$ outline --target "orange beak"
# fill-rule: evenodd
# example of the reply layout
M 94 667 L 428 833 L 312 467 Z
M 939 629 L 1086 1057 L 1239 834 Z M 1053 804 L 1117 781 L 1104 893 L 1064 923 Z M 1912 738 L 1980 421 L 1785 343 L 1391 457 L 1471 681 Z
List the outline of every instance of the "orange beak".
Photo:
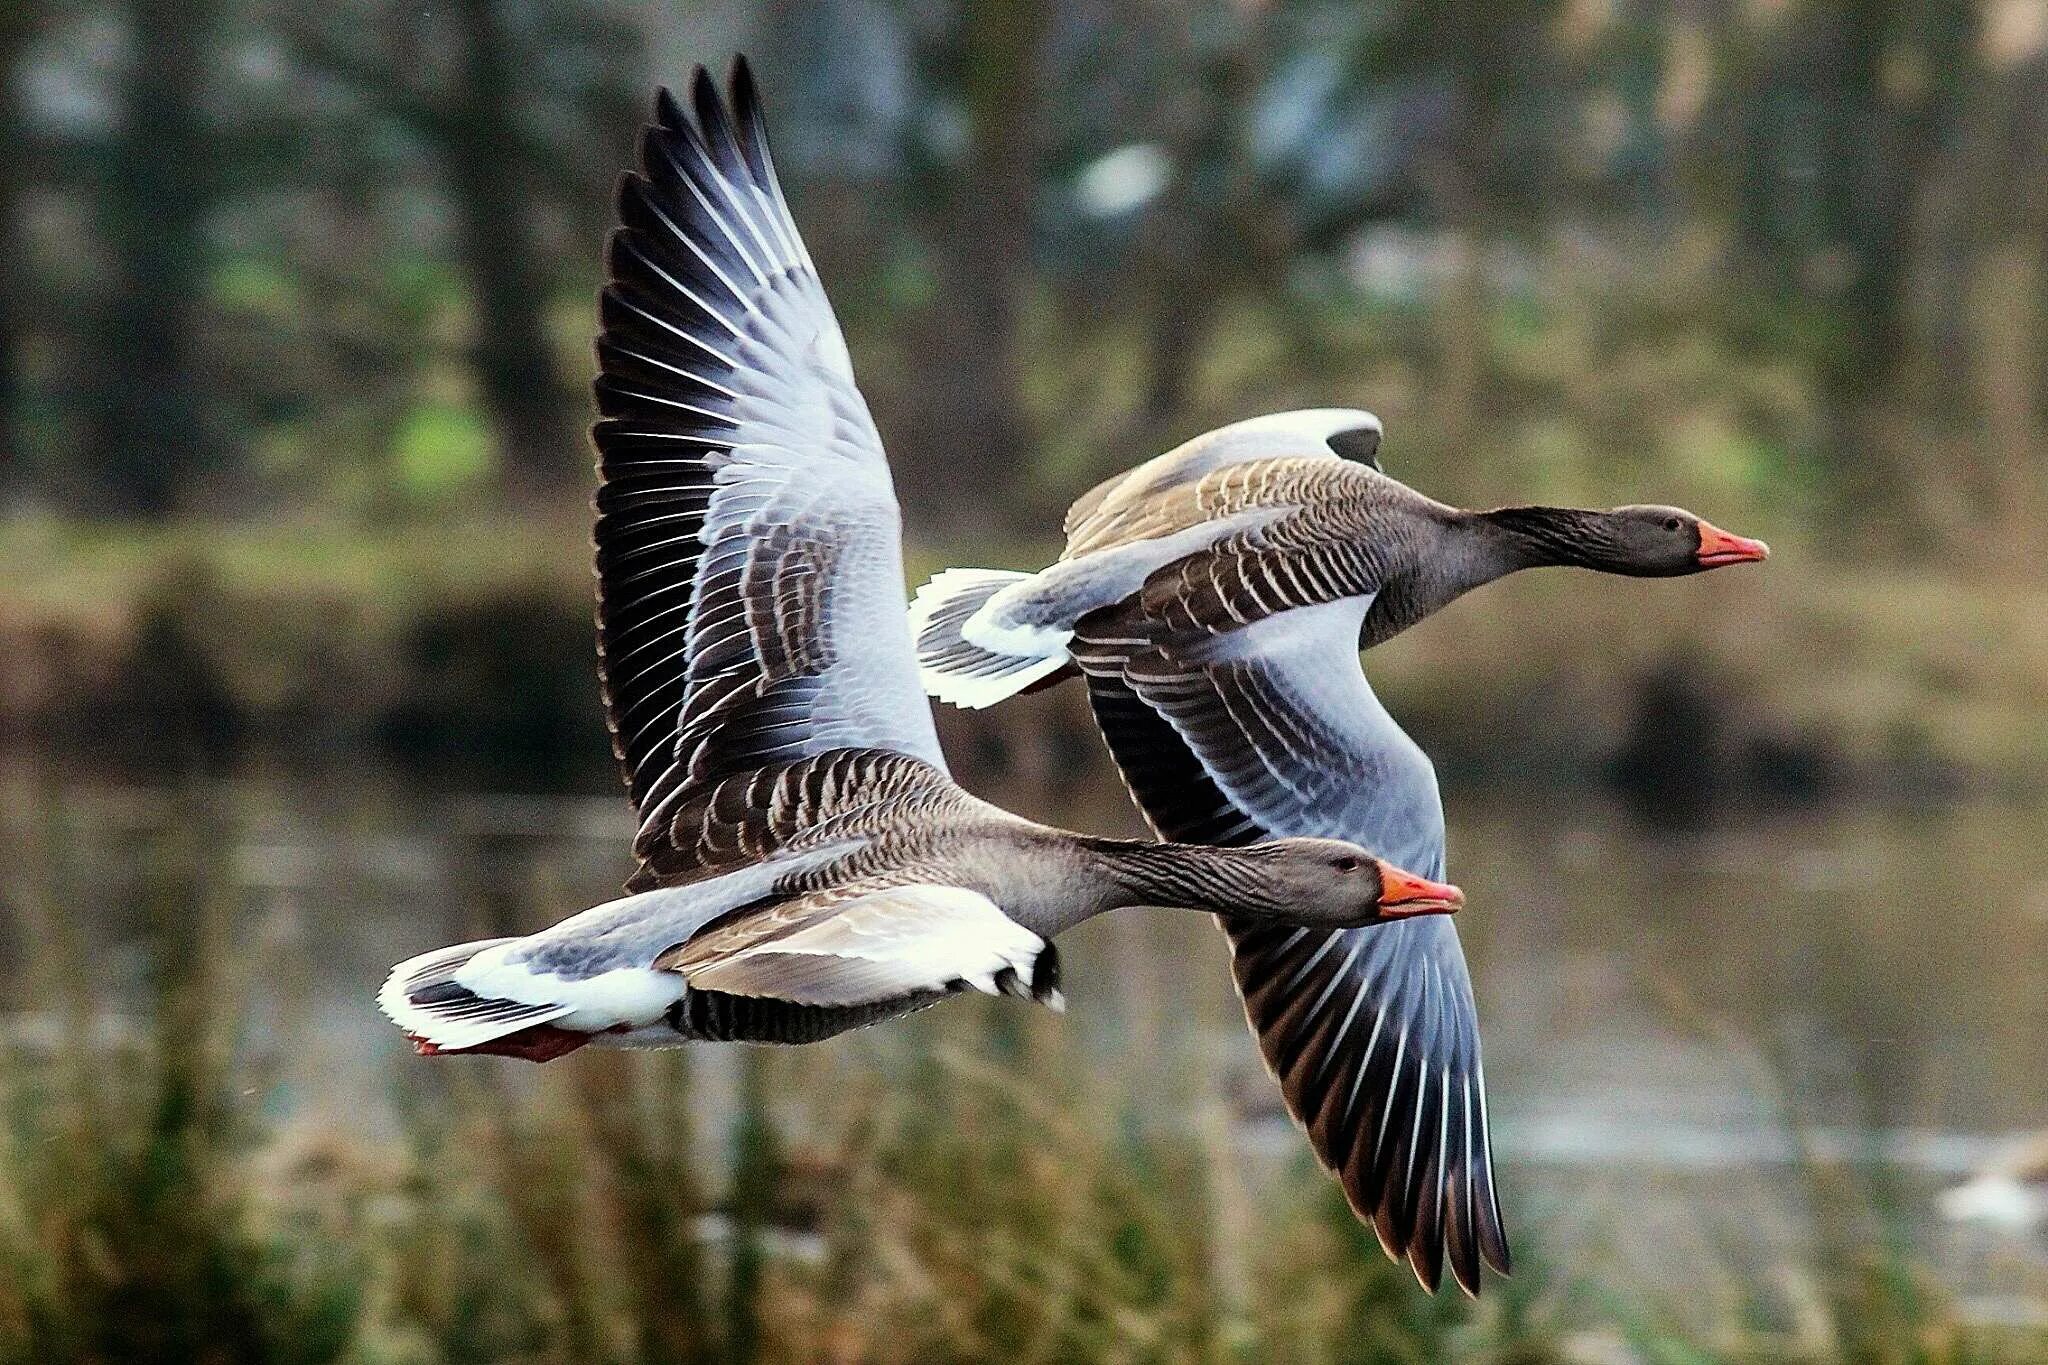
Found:
M 1762 541 L 1739 536 L 1722 530 L 1702 520 L 1699 524 L 1700 544 L 1696 561 L 1703 569 L 1745 562 L 1759 562 L 1768 558 L 1769 547 Z
M 1454 912 L 1463 905 L 1464 895 L 1457 886 L 1425 879 L 1383 861 L 1378 864 L 1382 889 L 1380 904 L 1381 914 L 1392 917 Z

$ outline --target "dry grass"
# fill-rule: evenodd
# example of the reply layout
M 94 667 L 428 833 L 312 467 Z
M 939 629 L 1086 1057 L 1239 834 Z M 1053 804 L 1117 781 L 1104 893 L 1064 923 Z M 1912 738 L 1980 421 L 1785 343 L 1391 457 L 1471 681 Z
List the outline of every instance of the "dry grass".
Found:
M 0 1361 L 593 1362 L 829 1361 L 1396 1362 L 1600 1360 L 1940 1364 L 2037 1358 L 2044 1343 L 1969 1332 L 1910 1259 L 1869 1240 L 1839 1263 L 1798 1331 L 1751 1318 L 1738 1291 L 1711 1340 L 1688 1340 L 1671 1306 L 1627 1301 L 1531 1256 L 1480 1305 L 1421 1296 L 1305 1159 L 1271 1173 L 1248 1168 L 1216 1077 L 1160 1072 L 1153 1057 L 1085 1058 L 1052 1017 L 995 1003 L 944 1011 L 818 1049 L 743 1051 L 729 1101 L 701 1084 L 697 1053 L 583 1055 L 538 1071 L 509 1063 L 404 1065 L 392 1075 L 399 1126 L 390 1134 L 314 1103 L 273 1116 L 236 1004 L 251 973 L 290 970 L 238 916 L 217 863 L 227 845 L 199 814 L 137 844 L 150 900 L 152 994 L 107 1018 L 64 921 L 28 887 L 20 907 L 28 956 L 18 998 L 63 1020 L 53 1047 L 14 1027 L 0 1061 Z M 1882 1213 L 1863 1185 L 1815 1165 L 1834 1225 L 1850 1229 Z M 37 857 L 62 867 L 65 850 L 43 846 Z

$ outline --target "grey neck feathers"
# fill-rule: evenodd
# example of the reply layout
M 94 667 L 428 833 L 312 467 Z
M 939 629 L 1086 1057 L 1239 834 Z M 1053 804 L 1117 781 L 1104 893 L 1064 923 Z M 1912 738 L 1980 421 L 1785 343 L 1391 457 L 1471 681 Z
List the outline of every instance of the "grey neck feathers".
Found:
M 1104 898 L 1103 909 L 1137 906 L 1164 906 L 1216 911 L 1255 910 L 1269 900 L 1256 866 L 1256 856 L 1240 849 L 1097 839 L 1089 839 L 1085 845 L 1096 867 Z
M 1426 524 L 1429 530 L 1411 541 L 1416 553 L 1384 582 L 1363 628 L 1361 645 L 1368 648 L 1400 633 L 1467 592 L 1523 569 L 1547 566 L 1602 567 L 1602 548 L 1611 544 L 1598 514 L 1577 509 L 1541 507 L 1513 507 L 1486 511 L 1463 511 L 1444 507 Z
M 1539 506 L 1507 507 L 1471 514 L 1468 523 L 1476 532 L 1484 553 L 1497 563 L 1496 577 L 1525 568 L 1559 566 L 1599 569 L 1611 561 L 1619 551 L 1608 532 L 1603 513 L 1582 509 Z

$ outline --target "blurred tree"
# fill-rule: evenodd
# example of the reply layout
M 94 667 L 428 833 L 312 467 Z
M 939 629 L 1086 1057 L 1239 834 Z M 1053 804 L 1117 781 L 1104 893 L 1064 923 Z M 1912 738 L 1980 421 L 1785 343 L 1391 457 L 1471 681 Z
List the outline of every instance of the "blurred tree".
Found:
M 1044 48 L 1053 10 L 1037 0 L 982 0 L 961 10 L 933 35 L 922 56 L 932 93 L 955 104 L 965 132 L 958 156 L 927 167 L 920 189 L 931 205 L 919 218 L 939 289 L 920 321 L 929 382 L 917 388 L 918 445 L 937 466 L 917 484 L 939 503 L 945 515 L 969 525 L 993 523 L 993 507 L 1014 499 L 1036 445 L 1022 403 L 1025 310 L 1033 280 L 1033 209 L 1043 164 Z M 960 477 L 964 467 L 982 472 L 981 479 Z
M 1448 251 L 1442 299 L 1434 303 L 1437 325 L 1429 384 L 1437 445 L 1463 453 L 1479 442 L 1497 386 L 1490 382 L 1491 316 L 1489 254 L 1506 232 L 1533 226 L 1555 196 L 1559 153 L 1571 130 L 1568 106 L 1560 97 L 1568 73 L 1556 43 L 1561 0 L 1496 0 L 1484 5 L 1444 6 L 1425 0 L 1404 0 L 1384 7 L 1380 22 L 1361 25 L 1348 76 L 1356 83 L 1409 89 L 1426 131 L 1409 164 L 1427 214 Z
M 1189 404 L 1194 371 L 1228 295 L 1247 288 L 1262 292 L 1284 284 L 1285 230 L 1271 230 L 1276 218 L 1258 212 L 1256 172 L 1243 130 L 1243 111 L 1255 106 L 1266 74 L 1266 12 L 1257 6 L 1206 4 L 1198 22 L 1178 6 L 1145 7 L 1149 32 L 1166 58 L 1165 87 L 1153 102 L 1156 132 L 1173 177 L 1146 217 L 1142 253 L 1147 329 L 1142 402 L 1138 417 L 1137 448 L 1164 447 Z
M 172 509 L 189 480 L 208 464 L 221 464 L 226 433 L 213 419 L 208 368 L 197 344 L 211 252 L 206 226 L 225 189 L 225 172 L 204 102 L 218 75 L 220 7 L 212 0 L 128 0 L 129 54 L 120 91 L 120 128 L 106 148 L 105 178 L 97 197 L 98 222 L 109 265 L 87 384 L 92 398 L 88 467 L 103 512 L 159 517 Z
M 1487 450 L 1549 403 L 1561 457 L 1582 478 L 1623 447 L 1666 441 L 1676 420 L 1616 416 L 1614 395 L 1671 386 L 1654 361 L 1683 339 L 1776 384 L 1768 417 L 1718 394 L 1712 423 L 1738 428 L 1750 479 L 1808 492 L 1847 530 L 1912 522 L 1954 543 L 1995 511 L 2015 544 L 2048 510 L 2039 478 L 2047 375 L 2048 212 L 2039 207 L 2048 83 L 2036 6 L 1987 0 L 1492 0 L 1452 7 L 1421 0 L 1101 0 L 791 4 L 739 0 L 675 11 L 628 0 L 121 0 L 118 6 L 0 4 L 0 137 L 29 151 L 0 159 L 0 250 L 50 266 L 0 277 L 0 460 L 18 464 L 27 413 L 91 507 L 142 515 L 230 485 L 377 515 L 452 504 L 494 477 L 548 498 L 582 473 L 580 346 L 615 174 L 646 105 L 645 54 L 658 49 L 671 82 L 745 34 L 759 61 L 789 188 L 842 311 L 916 518 L 967 531 L 1044 526 L 1035 473 L 1049 490 L 1233 413 L 1300 401 L 1412 402 L 1406 460 Z M 1105 164 L 1138 180 L 1090 208 L 1084 182 Z M 1659 308 L 1577 310 L 1595 298 L 1661 298 Z M 1567 383 L 1613 358 L 1629 383 Z M 1957 477 L 1917 478 L 1929 440 Z
M 474 360 L 479 391 L 491 417 L 507 469 L 517 483 L 544 491 L 581 472 L 582 461 L 568 458 L 581 447 L 545 333 L 547 279 L 528 214 L 539 193 L 532 170 L 510 131 L 519 125 L 518 95 L 526 76 L 539 65 L 530 53 L 522 54 L 500 14 L 500 0 L 460 0 L 452 7 L 462 49 L 455 76 L 428 126 L 435 137 L 459 226 L 459 254 L 476 302 Z
M 0 491 L 18 482 L 22 463 L 21 430 L 25 385 L 23 352 L 28 311 L 24 273 L 16 268 L 0 272 Z M 35 32 L 40 9 L 26 4 L 0 4 L 0 148 L 23 149 L 30 143 L 17 92 L 20 69 Z M 0 158 L 0 261 L 21 262 L 25 248 L 19 226 L 27 187 L 25 156 L 18 150 Z
M 1885 459 L 1898 445 L 1880 438 L 1882 425 L 1894 421 L 1912 346 L 1911 293 L 1917 268 L 1952 245 L 1922 240 L 1928 186 L 1941 183 L 1941 161 L 1955 151 L 1968 97 L 1979 79 L 1977 0 L 1805 0 L 1774 17 L 1736 16 L 1722 27 L 1726 53 L 1715 116 L 1735 137 L 1715 163 L 1715 173 L 1734 191 L 1729 201 L 1736 237 L 1748 258 L 1761 264 L 1769 298 L 1791 325 L 1774 324 L 1782 340 L 1810 368 L 1826 421 L 1819 450 L 1838 498 L 1848 503 L 1898 499 L 1900 483 L 1919 477 L 1913 457 Z
M 452 219 L 451 254 L 467 286 L 474 312 L 469 347 L 470 368 L 508 477 L 515 487 L 543 496 L 584 475 L 583 404 L 562 370 L 548 323 L 550 303 L 572 270 L 595 290 L 597 224 L 609 216 L 609 182 L 629 143 L 627 131 L 641 105 L 634 75 L 644 34 L 603 0 L 551 6 L 514 0 L 457 0 L 436 13 L 374 0 L 321 15 L 295 14 L 288 29 L 295 48 L 307 62 L 430 151 Z

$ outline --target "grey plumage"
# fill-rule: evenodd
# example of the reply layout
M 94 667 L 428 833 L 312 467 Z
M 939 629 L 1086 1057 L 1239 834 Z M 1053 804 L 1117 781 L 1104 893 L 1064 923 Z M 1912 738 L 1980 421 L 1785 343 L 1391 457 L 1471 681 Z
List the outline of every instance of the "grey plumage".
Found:
M 639 822 L 629 894 L 531 936 L 432 952 L 394 969 L 379 1002 L 428 1051 L 496 1052 L 545 1060 L 590 1040 L 649 1047 L 696 1039 L 805 1042 L 922 1007 L 964 988 L 1057 1001 L 1054 933 L 1122 905 L 1169 905 L 1329 926 L 1451 910 L 1457 894 L 1391 868 L 1349 842 L 1297 839 L 1232 850 L 1090 839 L 1031 823 L 969 795 L 948 777 L 917 676 L 903 609 L 899 515 L 887 464 L 828 302 L 776 184 L 751 80 L 739 65 L 728 104 L 700 70 L 688 114 L 665 92 L 641 144 L 641 170 L 623 181 L 601 308 L 596 546 L 601 667 L 608 718 Z
M 1382 856 L 1441 878 L 1445 863 L 1443 814 L 1432 765 L 1372 694 L 1357 656 L 1478 586 L 1521 569 L 1550 563 L 1653 576 L 1708 568 L 1707 543 L 1759 558 L 1763 550 L 1672 508 L 1463 510 L 1432 500 L 1377 468 L 1379 423 L 1361 411 L 1319 410 L 1262 417 L 1215 431 L 1094 487 L 1069 510 L 1060 562 L 1009 584 L 966 613 L 934 584 L 919 593 L 917 645 L 928 691 L 976 707 L 1002 700 L 1007 651 L 1037 651 L 1028 664 L 1047 677 L 1075 668 L 1085 677 L 1097 722 L 1137 802 L 1161 837 L 1225 845 L 1288 834 L 1353 838 Z M 1510 1259 L 1494 1183 L 1476 1010 L 1457 932 L 1447 919 L 1332 933 L 1226 919 L 1236 979 L 1260 1047 L 1317 1152 L 1388 1249 L 1433 1289 L 1446 1258 L 1465 1289 L 1477 1292 L 1482 1260 L 1505 1273 Z M 976 663 L 973 678 L 950 672 L 963 657 Z

